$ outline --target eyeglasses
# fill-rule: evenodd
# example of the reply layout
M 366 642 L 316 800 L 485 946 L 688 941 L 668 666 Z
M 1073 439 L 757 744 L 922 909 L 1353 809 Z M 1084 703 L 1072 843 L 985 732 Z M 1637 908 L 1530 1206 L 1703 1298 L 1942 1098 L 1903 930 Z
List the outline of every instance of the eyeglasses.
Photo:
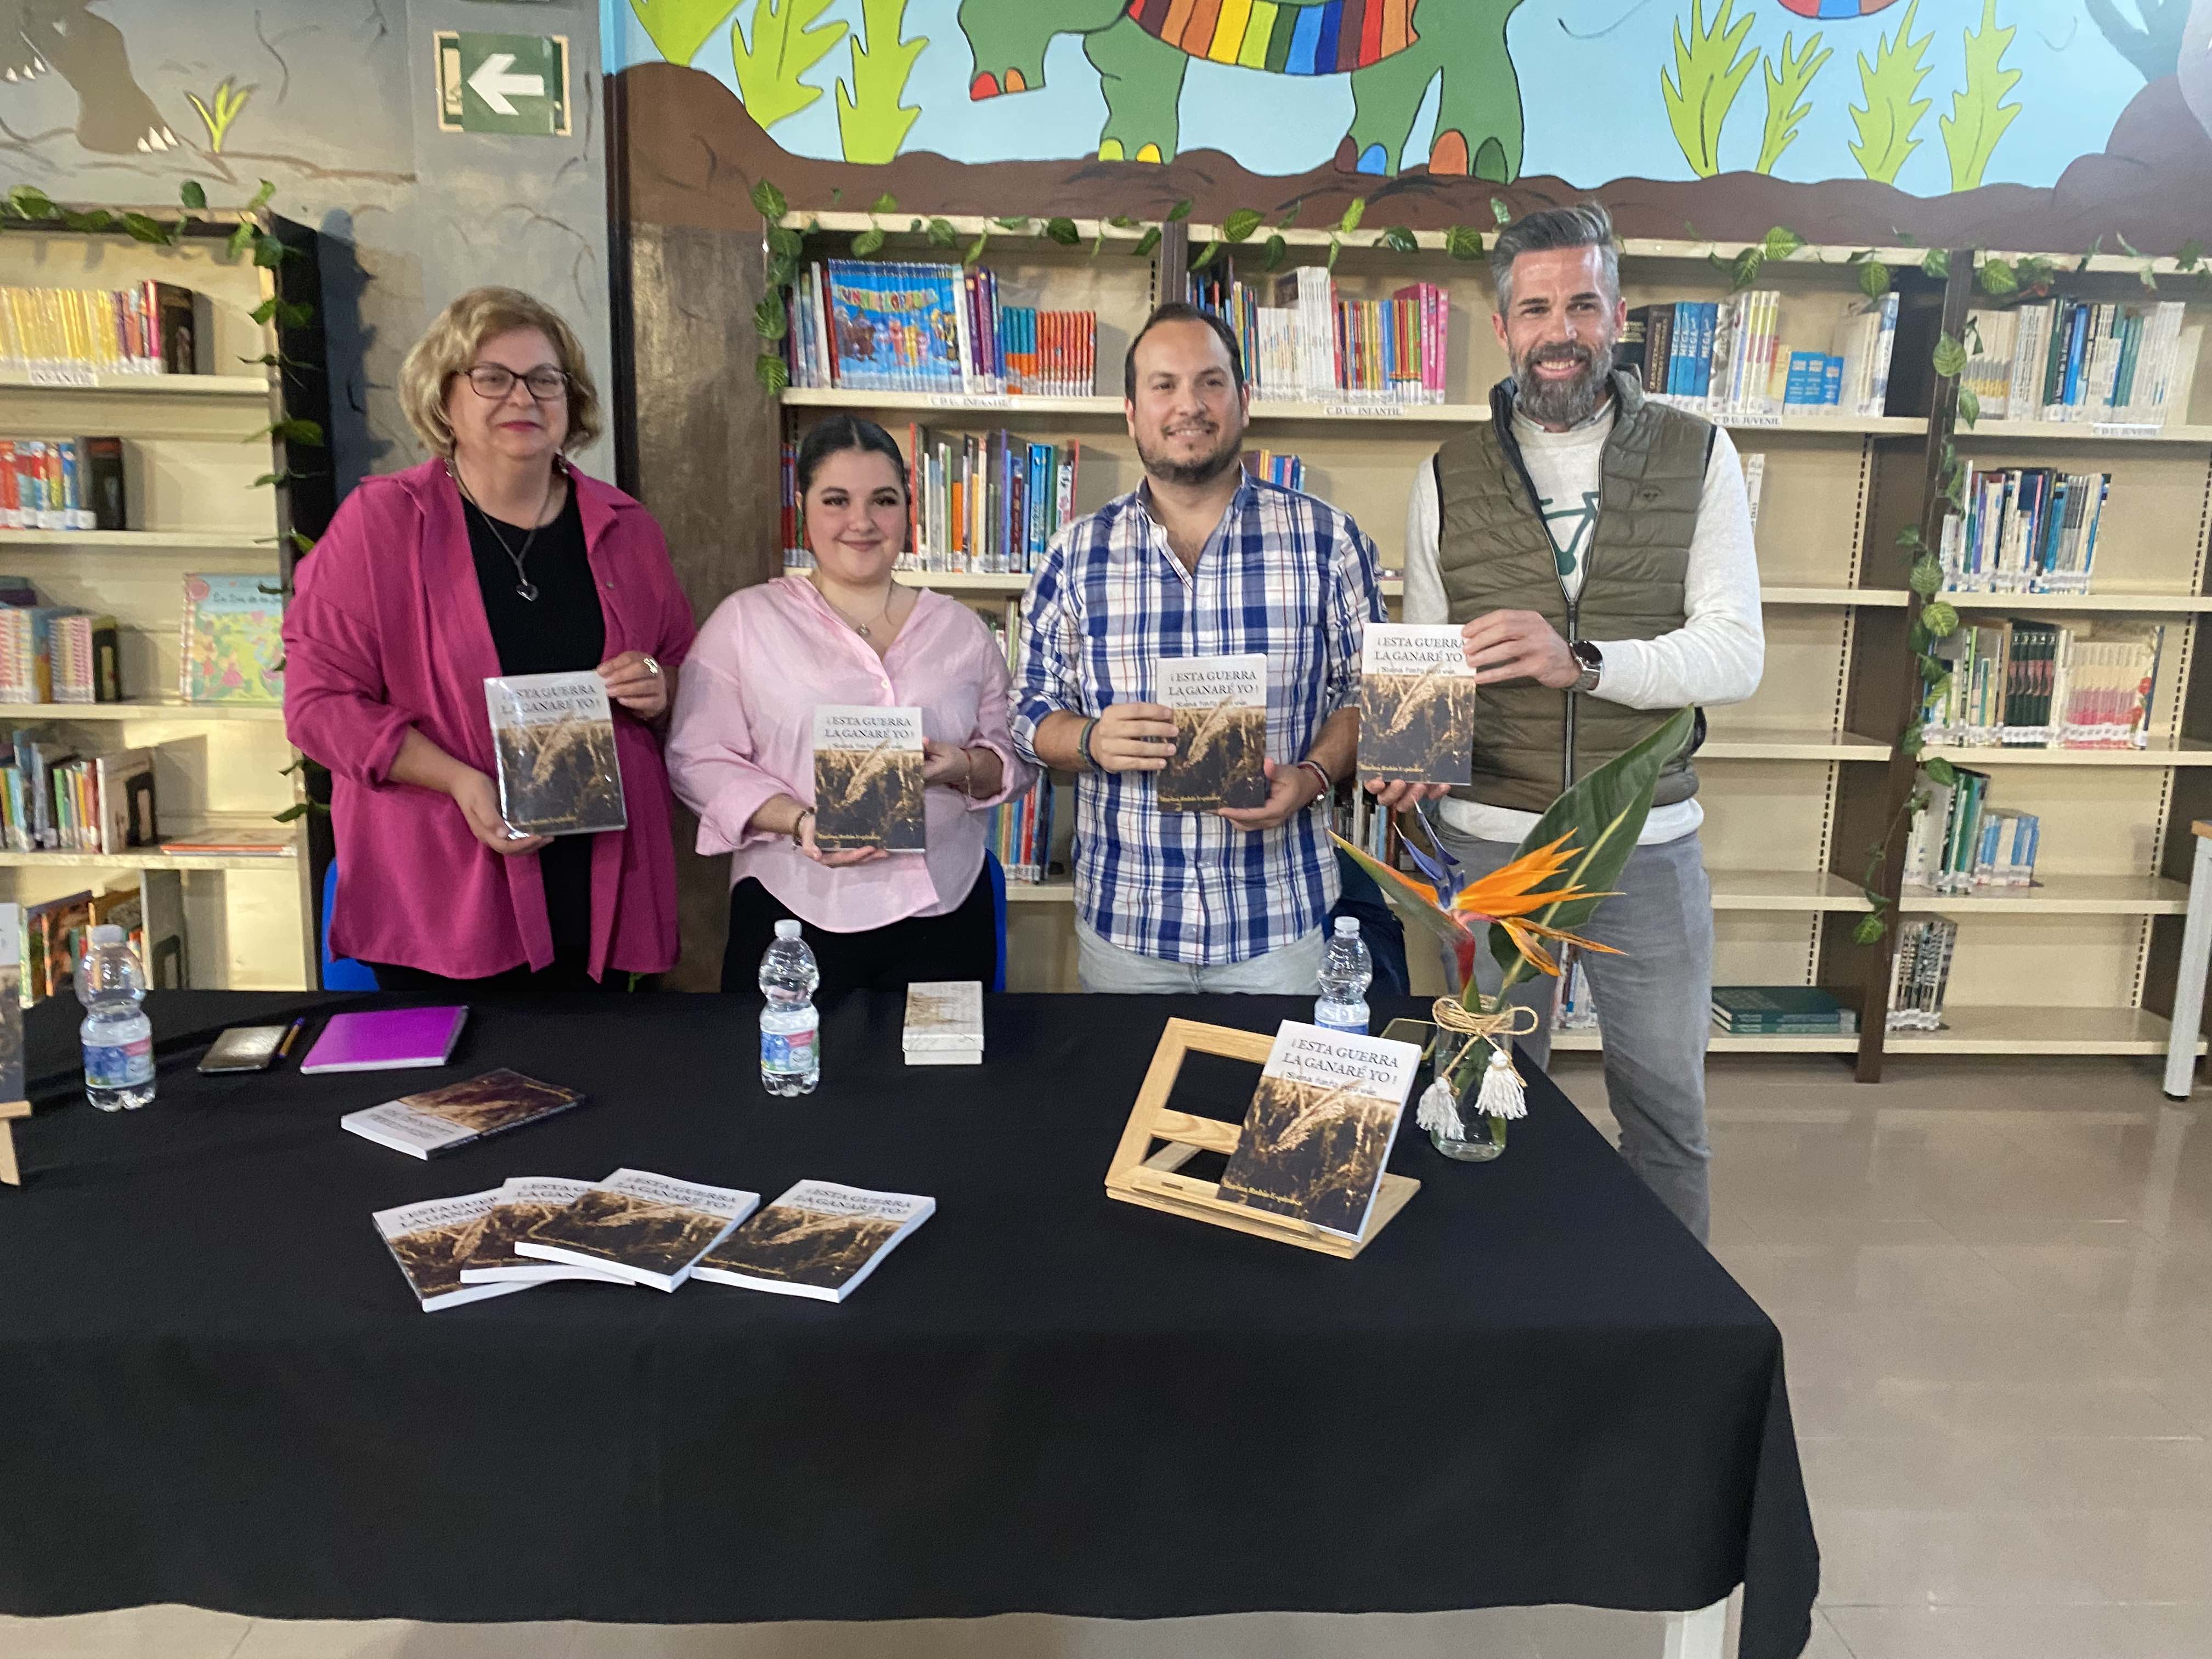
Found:
M 506 367 L 495 364 L 479 364 L 462 371 L 477 395 L 491 400 L 507 398 L 520 379 L 535 400 L 544 403 L 565 398 L 571 382 L 568 372 L 554 368 L 539 368 L 520 376 Z

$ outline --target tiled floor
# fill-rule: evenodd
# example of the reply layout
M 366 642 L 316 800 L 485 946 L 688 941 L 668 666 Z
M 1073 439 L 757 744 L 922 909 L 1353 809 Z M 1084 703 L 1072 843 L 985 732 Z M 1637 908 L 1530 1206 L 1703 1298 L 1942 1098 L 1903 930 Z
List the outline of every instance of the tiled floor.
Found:
M 1716 1252 L 1784 1329 L 1801 1443 L 1824 1554 L 1824 1589 L 1810 1659 L 2204 1659 L 2212 1655 L 2212 1110 L 2165 1103 L 2147 1066 L 2040 1061 L 2002 1069 L 1916 1061 L 1874 1090 L 1821 1063 L 1728 1060 L 1712 1071 Z M 1253 1616 L 1139 1625 L 1017 1617 L 972 1624 L 716 1628 L 289 1625 L 160 1607 L 79 1620 L 0 1622 L 0 1659 L 1660 1659 L 1662 1633 L 1654 1618 L 1564 1608 L 1417 1617 Z M 1571 1058 L 1561 1079 L 1588 1109 L 1603 1097 L 1595 1064 Z

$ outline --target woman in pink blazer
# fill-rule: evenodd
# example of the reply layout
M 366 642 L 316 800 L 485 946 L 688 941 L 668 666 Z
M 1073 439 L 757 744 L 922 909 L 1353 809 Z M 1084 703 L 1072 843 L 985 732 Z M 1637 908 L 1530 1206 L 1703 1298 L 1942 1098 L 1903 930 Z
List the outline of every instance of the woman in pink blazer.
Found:
M 571 467 L 562 452 L 599 434 L 599 403 L 574 334 L 553 310 L 515 289 L 483 287 L 457 298 L 410 352 L 401 372 L 402 404 L 434 459 L 405 471 L 362 481 L 300 569 L 284 623 L 287 729 L 295 746 L 331 769 L 339 878 L 331 939 L 334 951 L 369 963 L 386 988 L 455 996 L 472 988 L 617 989 L 673 966 L 678 946 L 669 792 L 661 746 L 676 675 L 696 631 L 658 526 L 638 501 Z M 627 829 L 551 838 L 517 836 L 501 819 L 484 679 L 504 675 L 596 670 L 613 702 Z

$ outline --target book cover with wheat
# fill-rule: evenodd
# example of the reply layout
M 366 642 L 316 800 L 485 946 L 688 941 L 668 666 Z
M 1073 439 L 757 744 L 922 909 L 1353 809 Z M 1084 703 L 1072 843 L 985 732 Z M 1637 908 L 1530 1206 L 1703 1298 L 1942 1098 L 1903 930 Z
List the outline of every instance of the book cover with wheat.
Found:
M 1279 1029 L 1241 1133 L 1218 1188 L 1221 1200 L 1296 1218 L 1342 1237 L 1358 1237 L 1381 1182 L 1420 1054 L 1419 1045 L 1328 1030 L 1306 1024 L 1285 1021 Z
M 510 1176 L 498 1190 L 493 1209 L 459 1267 L 459 1279 L 465 1284 L 515 1281 L 540 1282 L 556 1279 L 584 1279 L 626 1283 L 602 1269 L 522 1257 L 514 1249 L 514 1242 L 582 1196 L 592 1186 L 590 1182 L 556 1177 Z
M 921 852 L 927 845 L 923 772 L 924 760 L 921 714 L 918 708 L 823 705 L 816 708 L 813 724 L 815 836 L 823 849 L 880 848 L 891 852 Z
M 568 1206 L 553 1213 L 514 1243 L 516 1252 L 524 1257 L 606 1266 L 624 1278 L 672 1291 L 688 1276 L 696 1262 L 759 1205 L 758 1194 L 680 1182 L 646 1171 L 623 1169 L 589 1188 Z
M 1470 782 L 1472 745 L 1476 727 L 1478 686 L 1466 659 L 1458 627 L 1370 623 L 1363 638 L 1358 764 L 1361 776 L 1452 784 Z
M 1159 665 L 1157 701 L 1171 710 L 1177 733 L 1175 753 L 1158 776 L 1158 799 L 1162 811 L 1200 812 L 1261 806 L 1268 791 L 1263 767 L 1267 751 L 1267 659 L 1261 653 L 1164 659 Z
M 839 1300 L 864 1278 L 890 1249 L 934 1212 L 934 1200 L 921 1195 L 872 1191 L 815 1181 L 802 1181 L 745 1221 L 698 1262 L 696 1277 L 738 1286 Z
M 372 1219 L 421 1306 L 428 1310 L 528 1288 L 521 1284 L 465 1285 L 459 1276 L 461 1267 L 479 1246 L 490 1223 L 499 1190 L 492 1190 L 436 1200 L 374 1212 Z
M 587 672 L 486 678 L 484 687 L 494 738 L 501 815 L 511 827 L 526 834 L 549 836 L 592 833 L 627 827 L 611 702 L 596 672 Z

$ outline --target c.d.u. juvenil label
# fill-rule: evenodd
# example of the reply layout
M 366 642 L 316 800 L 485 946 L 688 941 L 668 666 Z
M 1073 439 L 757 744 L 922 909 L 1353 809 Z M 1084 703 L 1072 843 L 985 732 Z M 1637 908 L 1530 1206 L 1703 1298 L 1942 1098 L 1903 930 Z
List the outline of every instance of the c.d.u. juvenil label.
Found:
M 557 836 L 624 829 L 626 818 L 610 699 L 596 672 L 487 678 L 484 687 L 495 746 L 501 815 L 512 828 L 529 835 Z
M 1329 1030 L 1296 1021 L 1280 1026 L 1235 1150 L 1218 1187 L 1223 1200 L 1297 1218 L 1342 1237 L 1358 1237 L 1379 1186 L 1422 1049 L 1415 1044 Z
M 1267 658 L 1260 654 L 1164 659 L 1158 665 L 1157 701 L 1171 710 L 1177 733 L 1175 754 L 1158 776 L 1158 799 L 1164 811 L 1200 811 L 1259 807 L 1268 794 L 1264 769 L 1267 748 Z
M 1477 683 L 1465 657 L 1461 630 L 1454 626 L 1370 623 L 1363 635 L 1358 763 L 1361 776 L 1454 784 L 1470 782 L 1472 744 L 1477 716 Z
M 894 853 L 926 850 L 922 725 L 919 708 L 823 705 L 815 709 L 813 730 L 816 841 L 824 849 L 879 848 Z

